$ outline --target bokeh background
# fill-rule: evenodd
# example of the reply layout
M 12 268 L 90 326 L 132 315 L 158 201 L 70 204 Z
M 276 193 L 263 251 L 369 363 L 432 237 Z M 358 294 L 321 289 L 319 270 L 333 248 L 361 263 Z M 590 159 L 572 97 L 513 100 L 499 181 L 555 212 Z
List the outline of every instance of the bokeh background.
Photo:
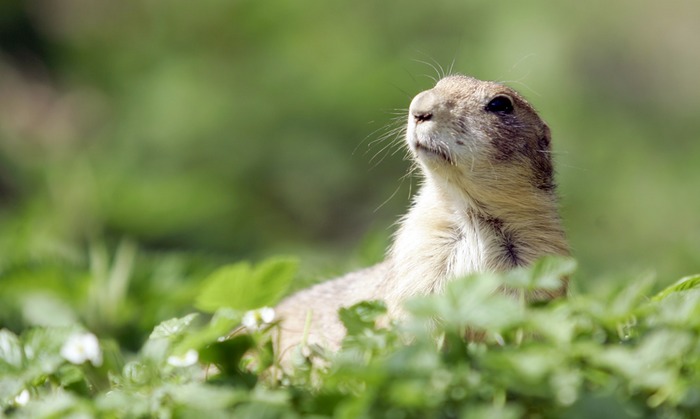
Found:
M 127 236 L 148 254 L 186 253 L 214 261 L 256 260 L 275 253 L 300 256 L 303 277 L 318 278 L 379 260 L 398 216 L 405 211 L 418 180 L 405 176 L 410 165 L 390 134 L 400 121 L 413 95 L 431 86 L 439 72 L 452 71 L 507 83 L 529 98 L 553 129 L 563 218 L 580 267 L 576 282 L 582 290 L 626 273 L 651 272 L 663 284 L 700 270 L 700 1 L 606 1 L 568 2 L 267 0 L 206 1 L 4 0 L 0 3 L 0 269 L 22 260 L 79 260 L 90 243 L 115 243 Z

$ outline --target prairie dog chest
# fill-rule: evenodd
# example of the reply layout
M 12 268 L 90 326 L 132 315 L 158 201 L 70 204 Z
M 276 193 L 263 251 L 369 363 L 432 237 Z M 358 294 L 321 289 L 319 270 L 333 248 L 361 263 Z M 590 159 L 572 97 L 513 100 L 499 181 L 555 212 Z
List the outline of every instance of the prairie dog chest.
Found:
M 468 224 L 456 228 L 456 236 L 448 252 L 448 264 L 450 268 L 447 276 L 454 277 L 464 276 L 471 273 L 483 270 L 487 263 L 487 257 L 490 249 L 494 247 L 494 240 L 493 235 L 487 234 L 476 226 L 472 224 Z
M 487 270 L 497 270 L 507 246 L 504 240 L 504 235 L 502 231 L 502 223 L 497 220 L 482 219 L 471 214 L 455 214 L 452 218 L 450 225 L 446 231 L 437 235 L 444 237 L 440 246 L 443 251 L 442 259 L 446 264 L 445 277 L 450 278 L 464 276 L 476 272 L 481 272 Z
M 497 264 L 494 258 L 494 250 L 500 249 L 500 239 L 489 224 L 477 221 L 458 213 L 443 211 L 440 217 L 435 213 L 430 216 L 417 216 L 411 220 L 406 220 L 396 239 L 392 252 L 394 264 L 395 278 L 392 292 L 403 298 L 410 295 L 425 294 L 441 291 L 450 279 L 472 273 L 495 268 Z

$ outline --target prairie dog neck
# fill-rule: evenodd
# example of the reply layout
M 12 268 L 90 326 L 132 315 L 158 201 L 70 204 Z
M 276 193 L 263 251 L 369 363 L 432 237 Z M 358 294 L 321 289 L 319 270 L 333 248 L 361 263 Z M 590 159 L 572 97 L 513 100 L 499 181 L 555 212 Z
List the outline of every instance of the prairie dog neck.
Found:
M 388 255 L 390 273 L 380 286 L 377 294 L 387 302 L 391 314 L 400 315 L 400 303 L 411 296 L 440 292 L 450 279 L 476 272 L 502 271 L 529 264 L 545 254 L 568 255 L 568 248 L 558 213 L 550 153 L 550 133 L 533 108 L 513 90 L 501 85 L 461 76 L 452 76 L 440 81 L 436 87 L 416 96 L 410 107 L 406 141 L 424 176 L 424 183 L 414 199 L 412 207 L 402 220 Z
M 476 272 L 503 271 L 528 264 L 545 254 L 568 254 L 568 249 L 553 200 L 532 210 L 523 208 L 518 211 L 508 212 L 495 211 L 493 215 L 487 212 L 479 205 L 469 200 L 445 196 L 444 192 L 428 182 L 420 190 L 409 213 L 404 217 L 389 253 L 390 275 L 383 284 L 381 293 L 392 313 L 396 314 L 400 303 L 413 296 L 441 292 L 450 279 Z

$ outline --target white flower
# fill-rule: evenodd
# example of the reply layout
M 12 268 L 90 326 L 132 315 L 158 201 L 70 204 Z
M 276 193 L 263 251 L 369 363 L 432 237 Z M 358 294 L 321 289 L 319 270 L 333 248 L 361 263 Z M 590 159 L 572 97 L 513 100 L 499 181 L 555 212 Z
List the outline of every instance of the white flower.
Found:
M 198 353 L 195 349 L 191 349 L 181 355 L 177 356 L 173 355 L 168 357 L 167 362 L 170 365 L 176 367 L 187 367 L 195 364 L 198 360 Z
M 242 319 L 242 323 L 245 327 L 251 331 L 255 331 L 260 330 L 263 326 L 272 322 L 275 318 L 275 312 L 273 308 L 268 307 L 264 307 L 259 309 L 247 311 L 244 315 Z
M 18 406 L 23 406 L 27 404 L 30 398 L 30 394 L 28 390 L 24 388 L 14 399 L 14 403 Z
M 102 355 L 97 337 L 93 334 L 89 333 L 77 333 L 72 335 L 71 335 L 62 347 L 60 353 L 63 358 L 74 364 L 82 364 L 88 360 L 95 366 L 100 366 L 102 363 Z
M 273 308 L 267 307 L 265 307 L 260 310 L 260 316 L 263 322 L 267 324 L 271 323 L 275 318 L 275 312 Z

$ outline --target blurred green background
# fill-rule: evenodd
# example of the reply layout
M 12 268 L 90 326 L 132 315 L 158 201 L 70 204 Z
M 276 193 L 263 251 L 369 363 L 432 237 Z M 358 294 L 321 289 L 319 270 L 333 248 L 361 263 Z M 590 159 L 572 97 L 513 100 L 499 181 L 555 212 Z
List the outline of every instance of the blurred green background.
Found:
M 607 275 L 651 271 L 664 283 L 700 270 L 700 2 L 604 1 L 568 2 L 268 0 L 210 1 L 3 0 L 0 4 L 0 264 L 4 269 L 19 260 L 79 259 L 88 243 L 132 238 L 146 253 L 193 252 L 205 258 L 226 261 L 283 253 L 301 256 L 303 276 L 319 278 L 380 259 L 398 216 L 405 211 L 418 180 L 403 178 L 411 164 L 382 137 L 399 124 L 412 96 L 432 85 L 437 66 L 489 80 L 505 81 L 530 99 L 553 129 L 563 217 L 579 266 L 578 280 L 580 289 L 606 282 Z

